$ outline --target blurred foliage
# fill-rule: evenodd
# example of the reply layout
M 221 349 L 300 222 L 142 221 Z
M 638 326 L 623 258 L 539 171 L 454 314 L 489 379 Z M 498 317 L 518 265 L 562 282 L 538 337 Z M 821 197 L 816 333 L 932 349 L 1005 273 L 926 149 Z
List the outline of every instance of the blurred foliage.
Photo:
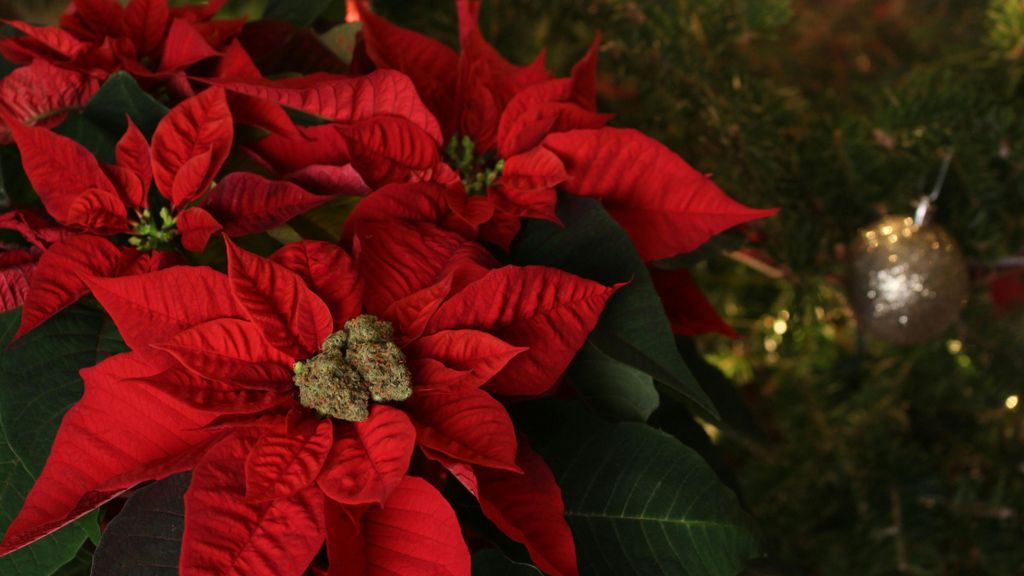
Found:
M 545 47 L 549 68 L 564 75 L 598 31 L 602 32 L 599 91 L 604 109 L 618 114 L 614 124 L 638 128 L 671 146 L 737 198 L 756 206 L 782 206 L 783 214 L 746 232 L 774 262 L 769 277 L 709 249 L 694 271 L 711 298 L 745 337 L 737 342 L 715 337 L 698 339 L 703 357 L 733 381 L 753 412 L 754 426 L 703 427 L 737 475 L 743 501 L 752 509 L 769 541 L 769 554 L 749 574 L 868 575 L 999 575 L 1024 573 L 1024 549 L 1020 545 L 1024 507 L 1024 419 L 1013 398 L 1024 393 L 1024 312 L 995 312 L 985 290 L 993 261 L 1024 249 L 1024 103 L 1021 83 L 1024 60 L 1024 2 L 1017 0 L 490 0 L 484 4 L 483 31 L 513 62 L 528 63 Z M 943 152 L 952 145 L 958 151 L 936 215 L 965 248 L 974 269 L 975 291 L 959 323 L 940 339 L 902 348 L 876 343 L 859 333 L 844 295 L 845 247 L 856 229 L 887 213 L 908 213 L 935 178 Z M 456 44 L 453 6 L 449 0 L 375 0 L 376 9 L 401 24 Z M 673 421 L 658 413 L 657 425 L 672 428 Z

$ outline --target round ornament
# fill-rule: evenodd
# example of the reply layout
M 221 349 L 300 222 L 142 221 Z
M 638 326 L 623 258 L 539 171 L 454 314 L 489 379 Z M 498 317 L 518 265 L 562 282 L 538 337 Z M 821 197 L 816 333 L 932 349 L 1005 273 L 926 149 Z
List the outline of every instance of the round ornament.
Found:
M 860 229 L 851 247 L 851 299 L 854 311 L 863 330 L 878 339 L 895 344 L 909 344 L 926 340 L 943 332 L 958 316 L 968 294 L 968 274 L 966 262 L 960 249 L 950 234 L 941 226 L 934 224 L 918 225 L 911 216 L 886 216 L 870 226 Z

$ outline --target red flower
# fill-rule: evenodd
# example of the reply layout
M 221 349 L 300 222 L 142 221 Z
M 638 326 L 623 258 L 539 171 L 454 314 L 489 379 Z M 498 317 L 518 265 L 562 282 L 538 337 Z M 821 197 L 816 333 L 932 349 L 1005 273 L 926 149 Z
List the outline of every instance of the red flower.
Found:
M 596 112 L 596 56 L 599 38 L 567 78 L 551 79 L 540 59 L 523 68 L 507 62 L 483 38 L 477 26 L 479 1 L 458 0 L 461 53 L 420 34 L 397 27 L 360 6 L 366 52 L 378 67 L 395 69 L 408 74 L 443 127 L 449 170 L 439 169 L 433 179 L 445 187 L 420 188 L 422 194 L 432 197 L 420 204 L 431 217 L 441 203 L 470 229 L 479 229 L 484 238 L 505 247 L 517 234 L 520 217 L 555 219 L 556 188 L 574 194 L 599 198 L 614 218 L 627 230 L 644 260 L 662 259 L 695 249 L 713 235 L 739 223 L 773 214 L 774 210 L 752 210 L 731 200 L 706 176 L 698 172 L 664 146 L 634 130 L 602 127 L 609 117 Z M 374 200 L 360 206 L 362 216 L 376 219 Z M 391 200 L 376 199 L 388 206 Z
M 0 40 L 0 54 L 16 64 L 28 64 L 35 61 L 43 61 L 101 79 L 118 70 L 126 70 L 138 78 L 153 81 L 171 80 L 180 87 L 185 81 L 185 70 L 198 62 L 219 56 L 223 50 L 241 30 L 244 20 L 210 20 L 223 4 L 225 0 L 214 0 L 204 5 L 169 8 L 166 0 L 132 0 L 125 6 L 114 0 L 73 0 L 61 17 L 59 27 L 36 27 L 17 21 L 7 22 L 25 35 Z
M 532 396 L 550 389 L 582 344 L 614 290 L 551 268 L 506 266 L 498 269 L 488 251 L 458 235 L 429 225 L 393 224 L 367 228 L 356 240 L 355 260 L 335 245 L 309 241 L 288 245 L 266 260 L 228 244 L 228 275 L 197 267 L 174 268 L 137 276 L 86 279 L 132 349 L 83 371 L 86 394 L 65 416 L 45 468 L 0 545 L 4 554 L 29 543 L 139 483 L 192 468 L 192 484 L 186 496 L 186 525 L 180 570 L 190 574 L 303 574 L 326 539 L 333 574 L 469 574 L 469 556 L 452 509 L 428 482 L 407 474 L 415 445 L 426 456 L 444 463 L 479 499 L 485 513 L 512 538 L 526 544 L 537 564 L 551 574 L 576 574 L 574 549 L 557 485 L 543 461 L 517 439 L 506 411 L 493 396 Z

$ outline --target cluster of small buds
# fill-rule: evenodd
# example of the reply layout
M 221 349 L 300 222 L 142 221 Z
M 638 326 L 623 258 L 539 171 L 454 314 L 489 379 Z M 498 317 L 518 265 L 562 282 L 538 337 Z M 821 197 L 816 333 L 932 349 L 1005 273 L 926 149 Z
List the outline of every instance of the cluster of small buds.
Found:
M 131 231 L 131 236 L 127 242 L 141 251 L 148 251 L 168 247 L 178 234 L 176 227 L 177 220 L 166 206 L 159 210 L 160 223 L 158 224 L 148 208 L 138 213 L 138 220 L 134 222 Z
M 391 324 L 372 315 L 365 314 L 348 321 L 342 329 L 330 335 L 322 344 L 320 352 L 306 361 L 296 363 L 294 381 L 299 390 L 299 403 L 323 416 L 349 421 L 362 421 L 368 419 L 370 402 L 404 401 L 412 394 L 411 376 L 401 349 L 392 341 L 393 331 Z
M 505 162 L 503 158 L 493 162 L 489 155 L 477 155 L 474 141 L 468 136 L 461 136 L 455 135 L 446 145 L 444 151 L 450 165 L 459 172 L 467 195 L 473 196 L 486 194 L 487 189 L 493 186 L 501 175 Z

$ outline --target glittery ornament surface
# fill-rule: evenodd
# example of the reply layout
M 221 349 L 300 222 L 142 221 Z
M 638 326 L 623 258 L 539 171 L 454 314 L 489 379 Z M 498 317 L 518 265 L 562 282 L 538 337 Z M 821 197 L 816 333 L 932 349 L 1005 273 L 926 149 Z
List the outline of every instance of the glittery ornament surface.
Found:
M 909 216 L 887 216 L 870 226 L 860 230 L 851 248 L 851 301 L 859 322 L 866 333 L 885 341 L 900 344 L 907 344 L 925 340 L 941 333 L 956 319 L 966 299 L 968 291 L 967 267 L 962 254 L 952 237 L 941 226 L 930 224 L 918 227 Z

